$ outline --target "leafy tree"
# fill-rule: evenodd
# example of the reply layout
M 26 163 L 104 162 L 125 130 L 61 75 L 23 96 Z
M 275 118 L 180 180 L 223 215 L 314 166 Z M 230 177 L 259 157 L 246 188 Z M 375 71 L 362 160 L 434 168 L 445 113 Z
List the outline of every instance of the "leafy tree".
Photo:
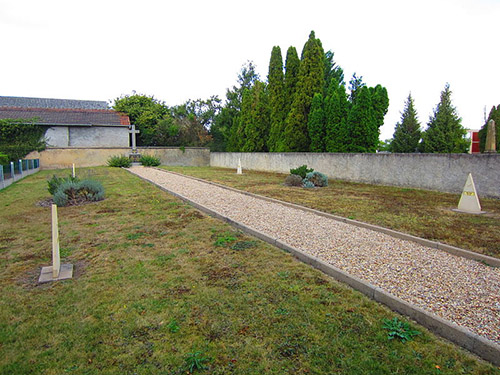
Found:
M 241 122 L 244 134 L 244 143 L 242 144 L 241 151 L 246 152 L 263 152 L 268 151 L 266 141 L 268 138 L 270 126 L 270 111 L 268 94 L 266 84 L 257 80 L 251 90 L 246 91 L 242 105 Z
M 285 93 L 283 67 L 283 63 L 280 46 L 275 46 L 272 50 L 270 62 L 269 66 L 268 81 L 269 103 L 270 107 L 270 128 L 267 146 L 269 151 L 274 152 L 278 150 L 279 143 L 284 126 L 284 122 L 286 117 L 285 108 Z
M 325 148 L 327 152 L 346 152 L 349 141 L 349 132 L 347 128 L 347 120 L 349 108 L 349 104 L 345 87 L 343 84 L 339 86 L 336 81 L 332 80 L 325 101 Z
M 308 117 L 314 94 L 323 92 L 324 84 L 325 54 L 320 40 L 315 37 L 314 31 L 312 31 L 303 49 L 302 54 L 296 91 L 291 108 L 286 120 L 283 144 L 284 151 L 308 151 L 310 142 L 307 127 L 308 121 Z
M 347 129 L 349 133 L 349 140 L 346 146 L 346 152 L 375 152 L 378 146 L 378 141 L 379 131 L 375 124 L 374 116 L 375 116 L 371 97 L 369 87 L 363 86 L 357 90 L 356 99 L 347 117 Z
M 395 131 L 391 142 L 390 149 L 392 152 L 399 153 L 410 153 L 417 152 L 421 136 L 421 127 L 417 116 L 417 112 L 414 105 L 414 101 L 410 93 L 406 101 L 404 109 L 401 115 L 401 122 L 396 124 Z
M 324 147 L 325 140 L 325 117 L 323 107 L 323 97 L 321 93 L 316 93 L 313 98 L 311 109 L 308 120 L 308 125 L 309 137 L 311 141 L 310 146 L 310 152 L 325 152 L 325 145 Z
M 169 108 L 162 102 L 156 99 L 152 96 L 148 96 L 134 93 L 131 95 L 123 95 L 115 100 L 113 107 L 114 110 L 125 113 L 129 116 L 131 123 L 135 124 L 140 132 L 137 138 L 137 144 L 140 146 L 147 146 L 156 145 L 154 130 L 159 120 L 161 120 L 164 116 L 169 114 Z
M 488 124 L 490 120 L 494 120 L 496 128 L 496 146 L 497 152 L 500 152 L 500 105 L 496 106 L 498 107 L 493 106 L 485 123 L 479 131 L 480 151 L 484 153 L 486 142 L 487 130 Z
M 0 153 L 3 154 L 8 161 L 15 161 L 23 158 L 32 151 L 42 151 L 46 146 L 45 140 L 43 137 L 48 127 L 39 125 L 36 124 L 36 119 L 0 119 Z
M 422 136 L 422 141 L 421 148 L 424 153 L 458 153 L 467 152 L 468 148 L 468 142 L 465 138 L 466 132 L 461 123 L 461 119 L 458 115 L 456 109 L 452 104 L 451 99 L 451 92 L 449 84 L 446 84 L 444 89 L 441 93 L 440 103 L 437 106 L 429 120 L 428 127 L 424 132 Z

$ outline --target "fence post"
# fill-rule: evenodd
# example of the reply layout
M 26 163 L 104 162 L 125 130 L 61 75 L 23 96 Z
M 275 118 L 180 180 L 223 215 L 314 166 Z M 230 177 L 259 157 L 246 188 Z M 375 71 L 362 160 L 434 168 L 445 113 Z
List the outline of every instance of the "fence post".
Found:
M 10 162 L 11 176 L 12 180 L 15 181 L 15 177 L 14 162 Z
M 0 165 L 0 179 L 1 189 L 5 188 L 4 177 L 3 169 L 3 165 Z
M 29 165 L 30 169 L 34 169 L 34 161 L 33 159 L 29 159 Z
M 20 160 L 18 161 L 19 167 L 19 171 L 22 179 L 23 175 L 23 171 L 22 167 L 23 168 L 22 164 L 22 160 Z

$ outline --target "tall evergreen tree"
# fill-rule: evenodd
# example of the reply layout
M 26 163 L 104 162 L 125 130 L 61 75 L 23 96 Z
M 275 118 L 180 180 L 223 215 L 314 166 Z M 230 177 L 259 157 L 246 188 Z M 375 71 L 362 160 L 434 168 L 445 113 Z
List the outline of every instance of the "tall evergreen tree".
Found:
M 496 146 L 497 152 L 500 152 L 500 105 L 496 106 L 498 107 L 493 106 L 485 123 L 479 131 L 480 151 L 484 153 L 485 147 L 488 124 L 490 120 L 494 120 L 496 128 Z
M 350 90 L 349 100 L 351 104 L 354 104 L 355 100 L 356 100 L 357 94 L 361 88 L 366 86 L 366 85 L 363 81 L 363 76 L 357 77 L 356 73 L 352 73 L 354 74 L 349 82 L 349 92 Z
M 440 102 L 437 106 L 429 120 L 428 127 L 424 132 L 422 136 L 422 141 L 421 148 L 424 153 L 460 153 L 467 152 L 468 148 L 468 142 L 465 138 L 466 132 L 461 123 L 461 119 L 458 115 L 456 109 L 452 104 L 451 99 L 451 92 L 449 84 L 447 84 L 441 94 Z
M 421 136 L 421 127 L 418 119 L 417 112 L 414 105 L 414 101 L 410 93 L 405 103 L 404 109 L 401 115 L 401 122 L 397 123 L 395 129 L 390 147 L 390 151 L 397 153 L 410 153 L 417 152 Z
M 343 69 L 334 62 L 334 53 L 330 50 L 325 53 L 325 96 L 333 80 L 337 81 L 337 85 L 344 85 L 344 74 Z
M 324 105 L 325 111 L 325 147 L 327 152 L 347 152 L 346 147 L 349 142 L 349 133 L 347 127 L 347 120 L 349 104 L 345 87 L 344 85 L 339 85 L 333 80 L 330 85 Z
M 309 115 L 308 122 L 308 127 L 310 142 L 310 152 L 325 152 L 325 117 L 323 107 L 323 97 L 321 93 L 316 93 L 313 98 Z
M 265 83 L 257 81 L 251 89 L 246 91 L 243 100 L 240 121 L 240 130 L 243 136 L 239 144 L 241 152 L 263 152 L 268 151 L 266 141 L 269 135 L 270 121 L 270 111 L 267 88 Z
M 286 120 L 283 145 L 285 151 L 308 151 L 310 142 L 307 127 L 309 112 L 314 94 L 323 92 L 324 86 L 324 81 L 325 57 L 323 48 L 320 40 L 315 37 L 314 31 L 312 31 L 307 42 L 305 44 L 302 54 L 296 91 L 291 108 Z
M 269 66 L 268 81 L 269 103 L 270 107 L 270 130 L 267 145 L 269 151 L 274 152 L 278 151 L 280 139 L 284 128 L 284 122 L 286 117 L 285 108 L 285 93 L 283 67 L 283 62 L 280 46 L 275 46 L 272 50 L 270 62 Z
M 357 89 L 356 98 L 349 112 L 347 119 L 347 127 L 349 134 L 346 146 L 346 152 L 375 152 L 377 148 L 379 131 L 374 125 L 375 121 L 374 119 L 375 115 L 370 93 L 370 90 L 365 86 L 360 87 L 362 88 Z
M 300 61 L 295 47 L 290 46 L 287 51 L 285 66 L 284 87 L 285 85 L 285 100 L 284 109 L 285 117 L 289 113 L 293 99 L 295 95 L 297 85 L 300 66 Z

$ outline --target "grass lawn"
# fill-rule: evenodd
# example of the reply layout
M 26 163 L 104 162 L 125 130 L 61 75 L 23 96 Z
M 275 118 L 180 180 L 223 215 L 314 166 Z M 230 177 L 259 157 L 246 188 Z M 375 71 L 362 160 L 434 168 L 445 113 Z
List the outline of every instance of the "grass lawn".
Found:
M 59 208 L 61 260 L 75 265 L 75 277 L 66 281 L 37 285 L 40 268 L 51 263 L 50 208 L 36 206 L 37 202 L 48 197 L 46 181 L 54 172 L 42 171 L 0 191 L 0 374 L 395 374 L 500 374 L 500 370 L 431 334 L 423 328 L 410 322 L 411 328 L 422 333 L 410 341 L 388 340 L 389 330 L 383 328 L 383 319 L 404 319 L 360 294 L 301 263 L 285 252 L 242 234 L 120 169 L 102 167 L 89 170 L 79 170 L 81 174 L 92 172 L 105 186 L 107 198 L 103 201 L 81 206 Z M 56 172 L 67 175 L 69 170 Z M 256 186 L 258 177 L 252 174 Z
M 302 205 L 333 214 L 377 225 L 432 240 L 448 244 L 491 256 L 500 258 L 500 200 L 480 198 L 483 210 L 489 212 L 484 215 L 474 215 L 454 212 L 450 209 L 457 207 L 461 195 L 405 188 L 371 185 L 329 179 L 329 186 L 321 189 L 308 189 L 283 186 L 286 174 L 260 172 L 245 170 L 243 175 L 237 175 L 234 169 L 229 169 L 206 167 L 163 167 L 166 169 L 227 185 L 235 188 Z

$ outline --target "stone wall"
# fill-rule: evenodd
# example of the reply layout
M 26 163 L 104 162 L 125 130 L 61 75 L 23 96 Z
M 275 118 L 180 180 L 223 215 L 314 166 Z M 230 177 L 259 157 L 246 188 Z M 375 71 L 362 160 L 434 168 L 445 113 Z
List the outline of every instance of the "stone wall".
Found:
M 468 173 L 472 173 L 476 188 L 480 197 L 491 197 L 500 198 L 500 154 L 346 154 L 322 153 L 222 153 L 218 152 L 210 154 L 210 165 L 214 167 L 237 168 L 239 157 L 244 171 L 245 169 L 286 173 L 291 169 L 305 164 L 325 174 L 331 178 L 349 181 L 417 188 L 456 193 L 460 193 L 464 186 Z
M 45 136 L 47 143 L 50 147 L 110 147 L 129 147 L 129 133 L 128 126 L 55 126 L 47 129 Z
M 101 147 L 97 148 L 77 147 L 49 148 L 39 153 L 37 152 L 30 153 L 26 158 L 36 158 L 40 159 L 40 165 L 41 169 L 47 169 L 70 168 L 74 162 L 76 167 L 87 167 L 107 165 L 107 161 L 111 156 L 120 155 L 128 155 L 132 149 L 123 147 Z M 187 148 L 183 151 L 175 147 L 155 147 L 142 148 L 138 147 L 138 153 L 145 155 L 153 155 L 160 158 L 162 165 L 183 166 L 208 166 L 210 161 L 210 151 L 205 148 Z

